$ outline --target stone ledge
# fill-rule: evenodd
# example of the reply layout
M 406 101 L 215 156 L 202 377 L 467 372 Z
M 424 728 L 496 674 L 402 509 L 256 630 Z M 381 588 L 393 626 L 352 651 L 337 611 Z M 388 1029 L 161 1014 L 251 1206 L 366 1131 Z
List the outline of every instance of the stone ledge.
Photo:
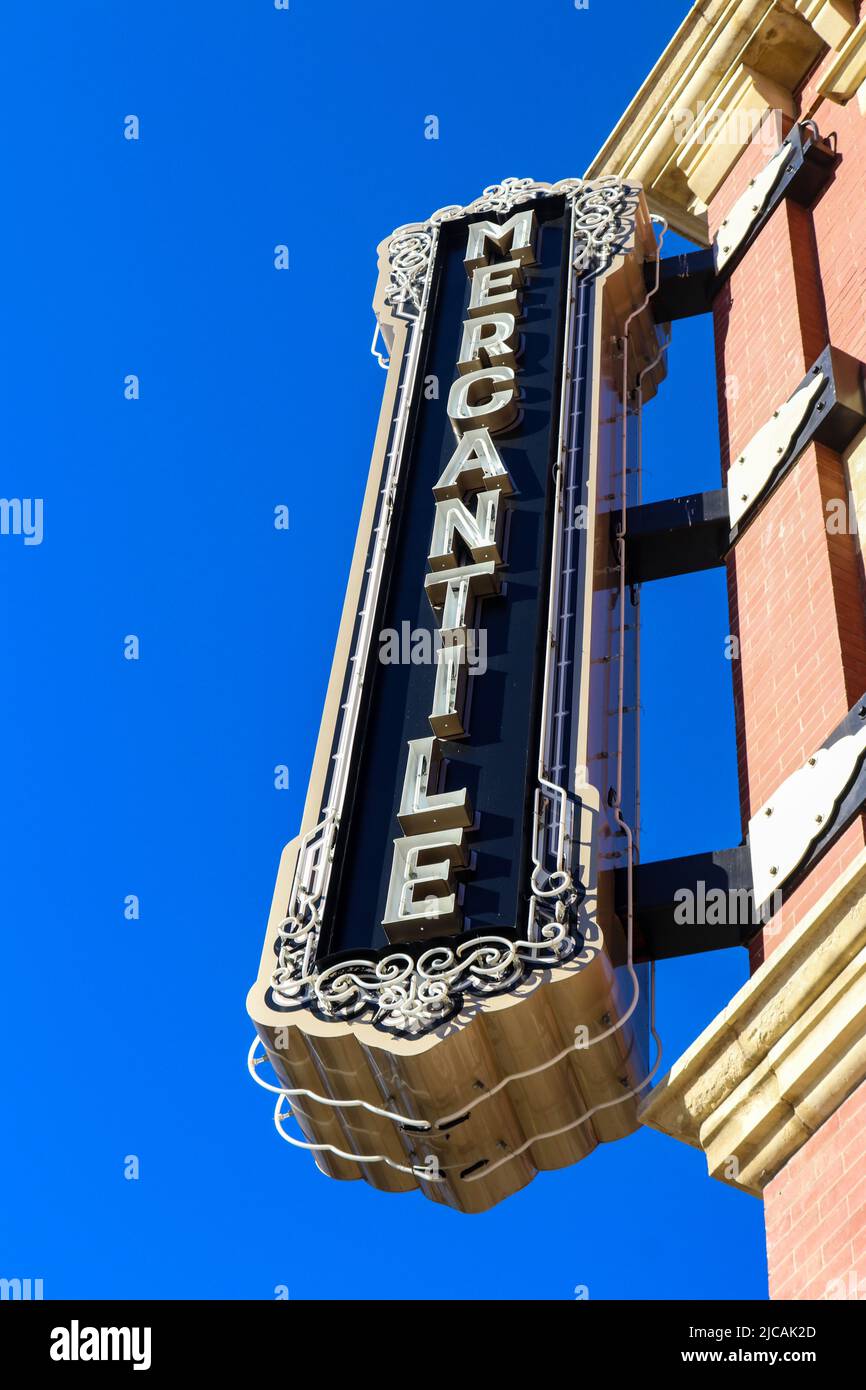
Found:
M 731 142 L 730 131 L 744 114 L 752 111 L 756 121 L 766 112 L 768 103 L 793 111 L 793 93 L 829 45 L 822 33 L 843 34 L 851 18 L 842 1 L 834 3 L 795 5 L 794 0 L 701 0 L 694 5 L 589 168 L 585 177 L 613 174 L 642 183 L 652 210 L 666 216 L 673 229 L 694 241 L 708 244 L 707 205 L 751 140 L 747 133 Z M 757 96 L 751 106 L 744 107 L 744 72 L 751 78 Z M 712 108 L 718 133 L 700 133 L 705 115 Z M 699 159 L 690 148 L 697 139 L 708 146 Z
M 840 104 L 846 104 L 857 92 L 866 79 L 866 15 L 838 49 L 837 56 L 822 76 L 818 88 L 818 94 Z
M 639 1113 L 642 1123 L 705 1150 L 710 1175 L 756 1195 L 866 1077 L 866 853 L 865 849 L 801 923 L 794 929 L 680 1059 L 643 1103 Z
M 811 26 L 831 48 L 837 51 L 857 24 L 855 8 L 851 0 L 794 0 L 796 9 Z

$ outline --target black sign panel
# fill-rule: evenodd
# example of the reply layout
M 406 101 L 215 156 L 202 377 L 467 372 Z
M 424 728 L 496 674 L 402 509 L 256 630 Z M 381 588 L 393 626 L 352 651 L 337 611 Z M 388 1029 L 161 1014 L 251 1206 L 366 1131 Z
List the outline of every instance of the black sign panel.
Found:
M 476 822 L 465 838 L 472 863 L 459 877 L 464 932 L 520 934 L 528 900 L 529 845 L 538 758 L 538 710 L 547 628 L 548 587 L 569 238 L 564 199 L 547 197 L 534 204 L 537 218 L 536 264 L 526 267 L 520 314 L 520 350 L 516 365 L 521 409 L 517 421 L 495 441 L 515 489 L 504 501 L 502 593 L 482 599 L 476 625 L 486 636 L 486 660 L 468 680 L 466 738 L 441 741 L 446 768 L 443 790 L 467 787 Z M 333 872 L 318 951 L 319 960 L 379 951 L 388 945 L 382 926 L 395 840 L 402 832 L 397 818 L 410 740 L 429 737 L 436 665 L 410 659 L 424 644 L 416 634 L 428 632 L 427 652 L 440 625 L 425 592 L 435 502 L 433 490 L 456 446 L 455 434 L 447 412 L 449 390 L 456 377 L 462 327 L 467 316 L 470 282 L 464 263 L 469 223 L 484 218 L 462 218 L 442 225 L 434 273 L 430 321 L 416 382 L 404 467 L 399 486 L 375 628 L 378 638 L 369 661 L 350 781 L 336 841 Z M 395 664 L 383 662 L 383 634 L 395 634 L 407 659 Z M 573 383 L 572 408 L 582 412 L 586 380 Z M 587 335 L 586 303 L 577 306 L 576 333 Z M 591 281 L 578 290 L 588 304 L 593 292 Z

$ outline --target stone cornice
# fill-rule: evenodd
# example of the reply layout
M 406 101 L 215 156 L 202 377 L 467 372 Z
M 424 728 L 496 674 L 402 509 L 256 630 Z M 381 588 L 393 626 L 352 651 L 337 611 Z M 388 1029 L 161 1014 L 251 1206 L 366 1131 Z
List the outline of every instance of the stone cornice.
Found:
M 794 0 L 796 9 L 831 48 L 838 49 L 857 24 L 856 10 L 853 0 Z
M 852 29 L 836 51 L 837 55 L 821 78 L 818 89 L 820 95 L 843 104 L 850 100 L 866 80 L 866 15 L 856 27 Z
M 742 115 L 743 95 L 750 83 L 748 111 L 758 120 L 770 110 L 793 111 L 793 93 L 829 44 L 820 32 L 847 33 L 849 16 L 828 0 L 818 6 L 811 0 L 702 0 L 695 4 L 587 171 L 587 178 L 611 173 L 643 183 L 651 209 L 665 215 L 674 229 L 695 241 L 707 243 L 706 206 L 747 144 L 748 136 L 731 139 L 724 117 Z M 702 114 L 714 106 L 721 134 L 701 133 Z M 696 138 L 712 149 L 697 159 L 687 151 Z
M 864 850 L 825 896 L 773 952 L 769 958 L 680 1059 L 641 1106 L 641 1122 L 704 1150 L 710 1175 L 758 1195 L 781 1168 L 866 1077 L 866 854 Z

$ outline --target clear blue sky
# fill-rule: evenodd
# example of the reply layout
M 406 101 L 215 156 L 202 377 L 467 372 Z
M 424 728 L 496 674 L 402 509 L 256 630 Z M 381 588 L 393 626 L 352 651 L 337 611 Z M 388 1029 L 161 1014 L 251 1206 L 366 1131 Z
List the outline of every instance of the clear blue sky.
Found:
M 703 1155 L 646 1130 L 530 1187 L 484 1217 L 467 1218 L 423 1200 L 330 1181 L 274 1134 L 269 1098 L 247 1079 L 245 994 L 255 972 L 279 851 L 298 826 L 384 378 L 370 353 L 376 243 L 392 229 L 509 175 L 552 179 L 581 173 L 687 9 L 683 0 L 641 5 L 505 0 L 473 19 L 462 0 L 292 0 L 288 14 L 268 0 L 47 0 L 6 5 L 0 23 L 0 116 L 3 125 L 2 496 L 44 499 L 44 543 L 0 536 L 0 657 L 3 673 L 2 982 L 3 1072 L 0 1276 L 44 1278 L 46 1297 L 269 1297 L 283 1283 L 295 1298 L 569 1298 L 580 1284 L 595 1298 L 767 1296 L 760 1203 L 708 1180 Z M 645 589 L 644 858 L 739 842 L 724 582 L 719 572 Z M 710 322 L 676 324 L 669 383 L 646 417 L 647 499 L 719 485 Z M 746 954 L 734 951 L 659 966 L 659 1018 L 667 1060 L 674 1060 L 746 978 Z M 289 244 L 291 270 L 273 270 L 274 244 Z M 123 637 L 140 635 L 141 660 L 123 660 Z M 123 400 L 126 374 L 140 375 L 141 400 Z M 291 508 L 288 534 L 271 525 L 276 504 Z M 140 895 L 141 920 L 124 920 L 125 895 Z M 289 764 L 290 790 L 273 789 L 275 764 Z M 141 118 L 139 142 L 122 138 L 127 114 Z M 140 1180 L 124 1180 L 125 1155 L 139 1155 Z M 440 118 L 439 141 L 422 138 L 428 114 Z

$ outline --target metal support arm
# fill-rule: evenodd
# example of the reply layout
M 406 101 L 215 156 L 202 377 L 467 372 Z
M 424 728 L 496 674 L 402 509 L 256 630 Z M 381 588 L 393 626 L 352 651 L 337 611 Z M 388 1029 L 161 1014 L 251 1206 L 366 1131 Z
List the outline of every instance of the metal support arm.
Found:
M 635 962 L 665 959 L 745 945 L 760 925 L 752 890 L 751 869 L 748 845 L 635 865 L 634 872 Z M 623 921 L 627 911 L 627 869 L 614 870 L 614 895 L 618 913 Z
M 626 580 L 632 584 L 697 572 L 722 565 L 728 548 L 730 527 L 727 491 L 721 489 L 632 507 L 628 510 L 626 532 Z
M 636 961 L 658 960 L 746 944 L 761 927 L 767 924 L 814 865 L 866 806 L 866 693 L 804 764 L 783 782 L 750 820 L 748 842 L 735 848 L 635 865 L 632 890 Z M 625 922 L 628 910 L 628 870 L 614 869 L 614 899 L 617 913 Z

